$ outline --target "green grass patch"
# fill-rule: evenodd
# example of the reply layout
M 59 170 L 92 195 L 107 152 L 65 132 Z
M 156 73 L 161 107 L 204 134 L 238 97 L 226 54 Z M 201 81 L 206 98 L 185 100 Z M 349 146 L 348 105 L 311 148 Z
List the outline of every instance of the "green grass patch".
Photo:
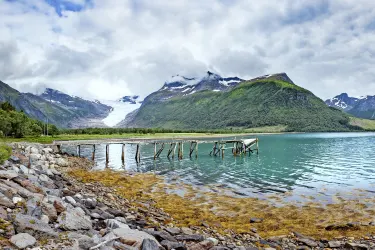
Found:
M 350 124 L 353 126 L 358 126 L 368 131 L 375 131 L 375 120 L 371 120 L 365 119 L 360 118 L 350 117 Z
M 4 144 L 0 144 L 0 164 L 1 164 L 11 156 L 12 151 L 11 147 L 8 146 Z

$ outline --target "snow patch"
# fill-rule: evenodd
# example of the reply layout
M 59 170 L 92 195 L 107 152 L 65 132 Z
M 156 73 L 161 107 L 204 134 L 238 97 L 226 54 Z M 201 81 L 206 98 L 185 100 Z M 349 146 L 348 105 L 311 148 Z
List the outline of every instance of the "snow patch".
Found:
M 136 104 L 126 103 L 116 101 L 112 101 L 102 100 L 101 103 L 111 106 L 113 109 L 108 115 L 105 119 L 101 120 L 105 123 L 104 124 L 110 127 L 114 127 L 115 126 L 123 120 L 125 119 L 126 115 L 130 113 L 139 108 L 140 108 L 141 104 L 139 103 Z

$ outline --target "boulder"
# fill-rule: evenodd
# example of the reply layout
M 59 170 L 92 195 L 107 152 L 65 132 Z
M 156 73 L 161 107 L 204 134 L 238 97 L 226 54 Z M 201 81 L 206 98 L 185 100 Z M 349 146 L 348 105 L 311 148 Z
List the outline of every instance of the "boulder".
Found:
M 176 239 L 179 241 L 203 241 L 204 239 L 205 238 L 201 235 L 200 235 L 194 234 L 196 235 L 180 235 L 176 236 Z
M 189 247 L 189 250 L 208 250 L 212 248 L 213 246 L 214 248 L 214 243 L 212 241 L 206 240 L 204 241 L 203 241 L 199 243 L 193 245 Z
M 37 238 L 40 237 L 49 237 L 53 238 L 58 237 L 58 235 L 49 225 L 34 217 L 27 215 L 17 214 L 14 221 L 14 224 L 17 232 L 28 233 L 33 236 Z
M 15 206 L 11 200 L 7 197 L 4 194 L 0 193 L 0 205 L 3 206 L 10 208 L 14 208 Z
M 10 242 L 16 246 L 20 249 L 24 249 L 28 247 L 32 247 L 36 243 L 36 239 L 32 236 L 29 234 L 25 233 L 22 233 L 15 235 L 11 237 Z
M 59 214 L 67 210 L 66 209 L 66 208 L 63 203 L 59 200 L 54 200 L 53 205 L 57 212 Z
M 125 228 L 119 228 L 114 230 L 113 231 L 113 232 L 116 237 L 120 237 L 122 241 L 133 242 L 135 242 L 135 246 L 139 248 L 141 247 L 143 242 L 145 239 L 149 239 L 155 241 L 158 246 L 160 246 L 159 244 L 154 237 L 144 232 L 138 230 L 134 230 Z
M 0 170 L 0 177 L 1 179 L 5 179 L 10 180 L 15 178 L 19 176 L 16 172 L 10 171 Z
M 166 228 L 165 231 L 166 231 L 172 235 L 177 235 L 181 233 L 181 229 L 177 228 Z
M 56 160 L 56 164 L 61 167 L 65 167 L 69 166 L 69 162 L 63 158 L 57 158 Z
M 20 173 L 28 175 L 29 174 L 29 170 L 26 166 L 22 165 L 20 165 Z
M 128 225 L 116 220 L 117 219 L 108 219 L 104 221 L 106 222 L 105 223 L 107 227 L 107 228 L 111 229 L 124 228 L 129 228 L 129 226 Z
M 30 154 L 29 158 L 31 162 L 36 164 L 36 162 L 37 162 L 41 159 L 41 155 L 39 154 Z
M 153 231 L 150 230 L 146 231 L 146 232 L 153 236 L 159 241 L 167 240 L 169 241 L 176 242 L 177 240 L 172 236 L 168 233 L 163 231 Z
M 142 243 L 141 250 L 159 250 L 159 246 L 154 240 L 148 239 L 144 239 Z
M 340 248 L 342 246 L 342 242 L 338 241 L 330 241 L 329 243 L 328 241 L 328 246 L 331 248 Z
M 165 240 L 164 239 L 161 243 L 161 244 L 165 249 L 170 250 L 174 249 L 177 250 L 185 250 L 187 249 L 185 245 L 183 243 L 177 242 L 173 242 Z
M 54 205 L 47 203 L 42 203 L 42 210 L 43 214 L 47 215 L 50 221 L 52 222 L 56 221 L 58 217 L 56 209 L 54 206 Z
M 58 219 L 59 224 L 59 228 L 65 230 L 88 230 L 92 229 L 92 223 L 89 217 L 85 215 L 84 211 L 80 208 L 75 207 L 77 208 L 70 209 L 72 208 L 68 208 L 65 212 L 61 213 Z
M 13 154 L 9 159 L 10 161 L 17 164 L 21 162 L 20 158 L 16 157 L 18 156 L 13 156 Z

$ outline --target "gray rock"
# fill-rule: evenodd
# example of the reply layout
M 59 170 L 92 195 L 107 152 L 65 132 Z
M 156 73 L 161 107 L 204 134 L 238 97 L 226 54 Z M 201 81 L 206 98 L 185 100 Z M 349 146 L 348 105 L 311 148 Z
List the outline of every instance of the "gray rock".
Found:
M 144 239 L 149 239 L 155 241 L 159 246 L 159 244 L 154 237 L 146 233 L 141 231 L 124 228 L 120 228 L 113 230 L 113 232 L 116 237 L 118 237 L 122 238 L 127 241 L 132 241 L 136 242 L 136 247 L 140 248 Z
M 15 178 L 19 176 L 16 172 L 10 171 L 8 171 L 0 170 L 0 178 L 2 179 L 6 179 L 10 180 Z
M 13 203 L 9 198 L 4 195 L 5 194 L 0 193 L 0 205 L 10 208 L 14 208 L 15 207 Z
M 87 250 L 96 245 L 96 243 L 93 238 L 91 238 L 88 236 L 80 234 L 73 232 L 69 232 L 67 236 L 69 240 L 75 240 L 77 241 L 80 248 L 83 249 Z
M 29 158 L 33 164 L 34 163 L 35 165 L 39 165 L 40 164 L 35 164 L 40 160 L 41 156 L 40 154 L 30 154 Z
M 182 234 L 189 235 L 195 234 L 194 233 L 191 229 L 186 227 L 182 227 L 181 230 Z
M 27 174 L 25 175 L 29 174 L 29 170 L 26 166 L 22 165 L 20 165 L 20 172 L 23 174 Z
M 250 223 L 259 223 L 263 222 L 263 219 L 261 218 L 251 218 L 250 221 Z
M 58 218 L 59 226 L 59 228 L 66 230 L 88 230 L 92 229 L 92 223 L 89 217 L 85 215 L 85 214 L 81 208 L 76 208 L 72 209 L 68 208 L 68 210 L 60 214 Z
M 42 203 L 42 213 L 48 216 L 49 220 L 52 222 L 56 221 L 58 217 L 57 214 L 57 212 L 55 208 L 52 204 L 46 203 Z
M 28 151 L 27 149 L 26 152 L 29 152 L 31 154 L 39 154 L 40 153 L 39 149 L 38 149 L 35 147 L 30 147 Z
M 177 228 L 166 228 L 165 231 L 166 231 L 172 235 L 177 235 L 181 233 L 181 229 Z
M 21 162 L 20 160 L 17 156 L 13 156 L 13 155 L 8 159 L 12 162 L 18 164 Z
M 50 237 L 54 238 L 59 236 L 58 235 L 48 224 L 44 223 L 36 218 L 28 215 L 17 214 L 14 223 L 17 232 L 29 233 L 31 235 L 37 238 L 40 237 Z
M 17 193 L 22 197 L 26 199 L 31 197 L 35 196 L 41 199 L 42 197 L 42 195 L 40 194 L 35 194 L 26 189 L 18 184 L 12 181 L 2 180 L 0 180 L 1 182 L 9 187 L 13 188 L 13 189 L 17 190 Z
M 346 243 L 344 247 L 346 249 L 361 250 L 365 250 L 369 249 L 369 247 L 363 244 L 353 243 Z
M 298 239 L 298 241 L 310 247 L 317 247 L 318 245 L 318 243 L 310 239 L 306 238 L 301 238 L 303 239 Z
M 159 241 L 167 240 L 169 241 L 176 242 L 177 240 L 172 236 L 168 233 L 163 231 L 153 231 L 150 230 L 146 231 L 146 232 L 153 236 Z
M 159 246 L 154 240 L 148 239 L 144 239 L 141 247 L 141 250 L 159 250 Z
M 114 219 L 107 219 L 106 221 L 105 219 L 105 223 L 107 227 L 107 228 L 111 229 L 124 228 L 129 228 L 129 226 L 128 225 Z
M 36 241 L 36 239 L 32 236 L 29 234 L 25 233 L 21 233 L 16 235 L 15 235 L 11 237 L 10 242 L 16 246 L 20 249 L 23 249 L 35 245 Z
M 339 241 L 332 241 L 328 242 L 329 247 L 332 248 L 340 248 L 342 245 L 343 244 Z
M 176 238 L 178 241 L 203 241 L 204 239 L 205 238 L 201 235 L 180 235 L 176 236 Z
M 42 214 L 42 209 L 40 205 L 40 200 L 36 198 L 31 198 L 26 202 L 27 214 L 34 217 L 39 218 L 41 218 Z
M 69 166 L 69 162 L 63 158 L 57 158 L 56 160 L 56 164 L 60 166 L 61 167 L 65 167 Z
M 15 173 L 19 173 L 20 171 L 20 169 L 16 166 L 12 166 L 12 169 Z
M 165 249 L 170 250 L 174 249 L 177 250 L 184 250 L 188 249 L 186 247 L 183 243 L 177 242 L 173 242 L 165 240 L 161 242 L 161 244 Z
M 53 149 L 51 148 L 44 148 L 43 150 L 42 148 L 42 153 L 45 155 L 52 154 L 53 153 Z
M 76 202 L 74 198 L 70 196 L 66 196 L 65 199 L 67 202 L 74 206 L 75 206 L 77 202 Z

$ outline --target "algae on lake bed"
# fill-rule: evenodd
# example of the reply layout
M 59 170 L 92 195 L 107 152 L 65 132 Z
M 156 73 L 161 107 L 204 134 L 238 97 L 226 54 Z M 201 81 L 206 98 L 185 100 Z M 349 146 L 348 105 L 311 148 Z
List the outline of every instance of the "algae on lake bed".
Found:
M 100 183 L 106 186 L 114 188 L 118 194 L 132 202 L 136 205 L 143 202 L 152 200 L 155 207 L 162 209 L 173 217 L 176 226 L 201 226 L 206 224 L 224 234 L 233 231 L 237 233 L 250 233 L 254 227 L 262 237 L 266 237 L 286 235 L 292 232 L 298 232 L 316 238 L 326 238 L 330 239 L 342 236 L 361 238 L 375 232 L 375 227 L 371 225 L 372 218 L 375 214 L 374 199 L 358 200 L 338 200 L 334 203 L 325 205 L 311 202 L 300 206 L 285 204 L 276 207 L 268 201 L 261 200 L 254 198 L 241 198 L 233 197 L 220 193 L 202 191 L 185 184 L 166 184 L 162 177 L 151 174 L 129 174 L 116 172 L 108 170 L 102 171 L 91 171 L 80 169 L 75 169 L 68 172 L 69 175 L 85 183 Z M 258 218 L 263 220 L 258 223 L 250 223 L 250 218 Z M 185 192 L 181 195 L 177 194 L 182 187 Z

